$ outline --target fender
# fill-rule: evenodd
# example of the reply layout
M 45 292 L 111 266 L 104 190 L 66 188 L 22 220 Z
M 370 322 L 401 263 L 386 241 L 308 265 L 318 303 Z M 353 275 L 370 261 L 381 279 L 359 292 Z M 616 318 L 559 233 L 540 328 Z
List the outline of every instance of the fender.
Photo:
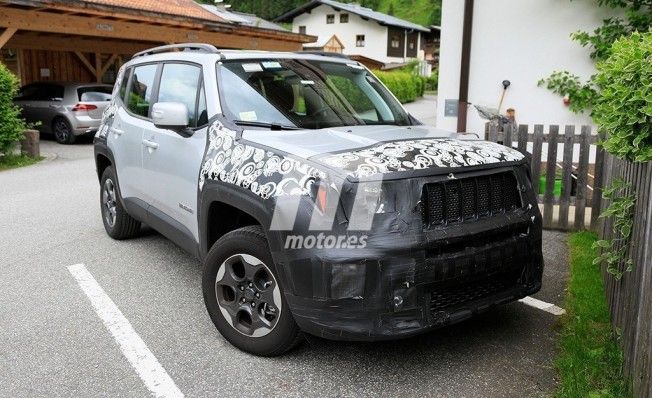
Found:
M 208 218 L 210 206 L 217 201 L 234 207 L 248 214 L 256 220 L 263 228 L 273 252 L 274 250 L 274 241 L 270 235 L 269 230 L 271 223 L 273 212 L 273 205 L 272 201 L 266 201 L 257 195 L 236 185 L 215 180 L 208 180 L 199 194 L 199 205 L 198 217 L 200 248 L 200 253 L 202 260 L 204 259 L 210 249 L 208 242 Z

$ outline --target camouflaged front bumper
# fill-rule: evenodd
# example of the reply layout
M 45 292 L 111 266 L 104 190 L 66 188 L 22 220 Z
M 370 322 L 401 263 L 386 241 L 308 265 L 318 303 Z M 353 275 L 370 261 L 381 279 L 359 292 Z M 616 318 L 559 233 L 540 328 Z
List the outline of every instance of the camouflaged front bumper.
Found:
M 350 236 L 367 234 L 366 247 L 350 249 L 283 250 L 274 253 L 286 288 L 286 298 L 296 321 L 302 329 L 312 334 L 332 339 L 365 340 L 387 339 L 408 336 L 466 319 L 495 305 L 512 301 L 534 293 L 541 288 L 543 265 L 541 246 L 541 217 L 526 166 L 520 164 L 490 169 L 478 169 L 457 173 L 455 179 L 462 179 L 504 172 L 513 172 L 518 183 L 522 203 L 517 209 L 430 227 L 424 220 L 424 185 L 446 181 L 450 175 L 427 176 L 383 182 L 386 199 L 394 201 L 389 211 L 376 214 L 371 231 L 352 232 L 347 230 L 345 205 L 336 220 L 332 233 Z M 349 203 L 357 188 L 356 184 L 344 185 L 341 202 Z M 312 233 L 298 219 L 297 227 L 291 234 Z M 282 234 L 277 238 L 283 241 L 287 236 Z

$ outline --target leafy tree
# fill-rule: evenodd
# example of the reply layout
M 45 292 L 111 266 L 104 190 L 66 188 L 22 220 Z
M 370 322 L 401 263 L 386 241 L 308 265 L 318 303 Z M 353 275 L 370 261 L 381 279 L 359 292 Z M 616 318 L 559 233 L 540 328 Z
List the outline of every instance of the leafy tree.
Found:
M 0 155 L 5 155 L 9 154 L 16 142 L 22 138 L 24 132 L 28 127 L 24 120 L 20 117 L 20 110 L 13 102 L 14 97 L 17 95 L 19 84 L 18 80 L 7 68 L 4 64 L 0 63 Z

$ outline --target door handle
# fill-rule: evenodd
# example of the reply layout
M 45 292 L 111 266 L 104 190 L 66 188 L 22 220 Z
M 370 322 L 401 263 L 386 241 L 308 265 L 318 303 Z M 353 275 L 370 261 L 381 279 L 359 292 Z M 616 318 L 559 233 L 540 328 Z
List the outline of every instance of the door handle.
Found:
M 158 149 L 159 145 L 159 144 L 149 140 L 143 140 L 142 142 L 144 146 L 145 146 L 152 149 Z
M 122 130 L 118 129 L 114 127 L 112 127 L 111 130 L 116 136 L 120 136 L 125 132 Z

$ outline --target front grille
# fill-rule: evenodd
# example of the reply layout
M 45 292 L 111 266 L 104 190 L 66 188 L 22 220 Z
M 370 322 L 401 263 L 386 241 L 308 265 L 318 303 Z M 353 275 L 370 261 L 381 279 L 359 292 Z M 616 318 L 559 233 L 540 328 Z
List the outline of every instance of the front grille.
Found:
M 522 206 L 518 185 L 515 175 L 511 171 L 494 174 L 460 179 L 443 182 L 426 184 L 424 188 L 423 205 L 424 223 L 429 227 L 460 222 L 465 220 L 486 217 L 511 211 Z
M 468 303 L 472 303 L 483 299 L 509 290 L 518 286 L 515 275 L 498 275 L 471 283 L 466 283 L 455 286 L 450 286 L 435 288 L 430 292 L 430 307 L 431 313 L 444 310 L 458 308 Z

